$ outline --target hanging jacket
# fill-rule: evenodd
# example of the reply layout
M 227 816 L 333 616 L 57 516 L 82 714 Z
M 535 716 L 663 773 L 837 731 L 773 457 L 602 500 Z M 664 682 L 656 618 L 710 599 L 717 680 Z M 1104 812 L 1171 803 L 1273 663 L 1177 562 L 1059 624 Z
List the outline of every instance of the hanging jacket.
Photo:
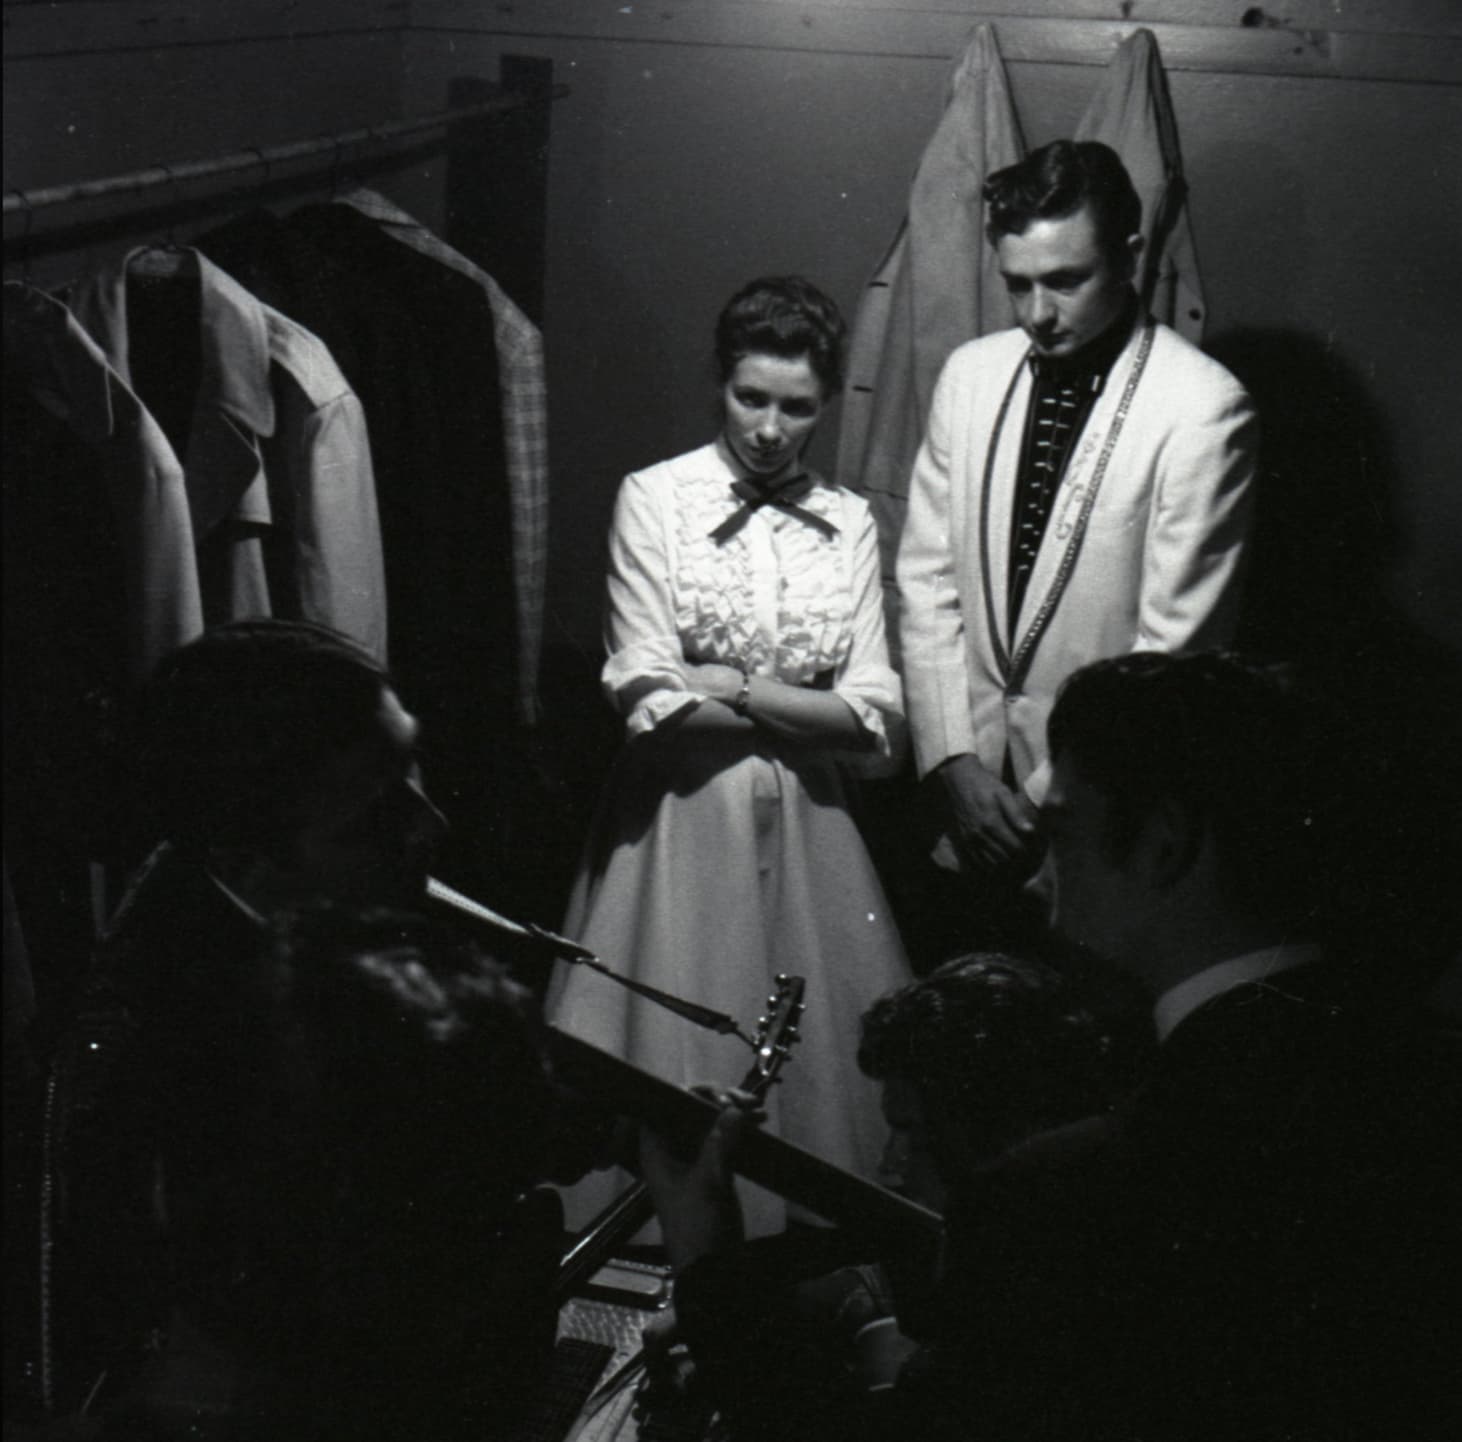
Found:
M 498 894 L 513 858 L 514 837 L 505 796 L 523 768 L 513 749 L 521 729 L 512 546 L 512 507 L 505 460 L 494 321 L 488 298 L 479 284 L 394 238 L 352 205 L 318 202 L 291 212 L 287 227 L 348 271 L 363 306 L 386 294 L 405 315 L 405 328 L 381 348 L 390 369 L 370 381 L 373 399 L 392 402 L 392 390 L 428 393 L 436 420 L 415 458 L 397 456 L 379 492 L 391 599 L 392 670 L 422 725 L 429 753 L 424 763 L 431 790 L 462 823 L 446 841 L 438 861 L 469 894 Z M 414 371 L 408 383 L 398 374 L 405 365 Z
M 195 249 L 156 251 L 140 248 L 75 288 L 72 310 L 108 356 L 109 362 L 153 414 L 183 472 L 191 516 L 205 620 L 210 624 L 247 616 L 297 617 L 331 625 L 385 660 L 387 607 L 374 479 L 363 409 L 324 345 L 305 329 L 257 299 Z
M 102 501 L 122 562 L 123 594 L 117 598 L 125 636 L 125 672 L 132 682 L 140 681 L 163 655 L 202 631 L 202 614 L 192 553 L 192 529 L 183 475 L 157 424 L 64 303 L 30 286 L 8 282 L 4 288 L 5 384 L 26 395 L 56 419 L 84 448 L 89 460 L 83 475 L 36 474 L 49 458 L 39 446 L 15 455 L 16 469 L 7 468 L 6 514 L 13 520 L 42 506 L 54 515 L 59 508 L 92 509 Z
M 530 725 L 540 718 L 538 679 L 543 637 L 548 550 L 549 486 L 547 430 L 547 390 L 541 333 L 492 277 L 383 196 L 368 188 L 356 188 L 337 199 L 376 222 L 384 234 L 480 285 L 490 305 L 497 352 L 499 397 L 512 524 L 512 563 L 518 646 L 518 692 L 521 720 Z
M 121 722 L 130 694 L 163 655 L 200 633 L 203 623 L 188 503 L 182 473 L 159 427 L 89 335 L 60 301 L 25 284 L 4 286 L 3 638 L 6 680 L 3 699 L 3 764 L 7 873 L 36 972 L 39 1009 L 47 1015 L 62 1011 L 89 955 L 99 898 L 91 862 L 115 859 L 125 846 L 128 814 L 117 768 Z
M 1130 175 L 1142 203 L 1143 246 L 1139 293 L 1148 311 L 1194 344 L 1201 343 L 1206 311 L 1193 240 L 1176 123 L 1157 41 L 1150 30 L 1140 28 L 1120 46 L 1074 134 L 1077 141 L 1103 141 L 1119 155 Z
M 837 479 L 868 498 L 878 524 L 889 636 L 897 636 L 895 558 L 906 511 L 910 478 L 939 374 L 949 355 L 963 342 L 1013 324 L 1013 315 L 982 227 L 982 190 L 989 174 L 1020 159 L 1025 150 L 992 26 L 978 25 L 953 75 L 946 109 L 924 153 L 913 184 L 907 219 L 862 299 L 854 327 L 840 432 Z

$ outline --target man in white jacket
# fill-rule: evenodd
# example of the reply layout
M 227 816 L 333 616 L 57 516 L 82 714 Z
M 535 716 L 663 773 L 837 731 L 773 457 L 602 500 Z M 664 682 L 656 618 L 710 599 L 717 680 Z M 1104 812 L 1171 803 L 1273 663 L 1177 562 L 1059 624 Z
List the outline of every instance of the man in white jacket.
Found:
M 1232 635 L 1256 458 L 1257 426 L 1252 403 L 1231 375 L 1170 329 L 1143 316 L 1132 284 L 1141 245 L 1141 205 L 1119 157 L 1101 143 L 1057 141 L 992 176 L 985 187 L 988 232 L 1019 326 L 969 342 L 955 351 L 942 372 L 915 467 L 898 563 L 906 694 L 919 775 L 937 774 L 949 810 L 947 838 L 935 858 L 981 878 L 981 893 L 996 904 L 1013 899 L 1040 856 L 1035 815 L 1049 777 L 1044 725 L 1060 682 L 1089 661 L 1134 650 L 1180 651 L 1223 645 Z

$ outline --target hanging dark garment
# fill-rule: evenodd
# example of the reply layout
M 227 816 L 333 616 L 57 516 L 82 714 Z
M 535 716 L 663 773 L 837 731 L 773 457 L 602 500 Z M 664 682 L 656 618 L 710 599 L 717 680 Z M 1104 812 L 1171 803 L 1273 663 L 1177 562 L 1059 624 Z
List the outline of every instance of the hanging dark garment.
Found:
M 112 769 L 118 723 L 126 691 L 123 564 L 115 523 L 106 505 L 98 456 L 84 441 L 7 377 L 4 408 L 4 619 L 3 780 L 5 803 L 5 847 L 18 910 L 35 964 L 41 1011 L 63 1009 L 86 963 L 92 937 L 89 861 L 110 851 L 116 808 Z
M 35 969 L 38 1009 L 46 1017 L 64 1001 L 90 950 L 96 904 L 90 862 L 120 862 L 130 846 L 116 764 L 118 734 L 129 693 L 162 654 L 199 633 L 202 623 L 185 481 L 158 426 L 63 303 L 31 287 L 9 283 L 4 287 L 3 635 L 6 675 L 3 704 L 5 849 L 17 907 Z
M 521 719 L 530 727 L 542 720 L 538 681 L 543 640 L 549 537 L 549 476 L 546 379 L 542 334 L 489 274 L 379 193 L 360 186 L 337 197 L 336 203 L 350 206 L 372 220 L 392 239 L 464 276 L 485 291 L 494 318 L 499 395 L 481 402 L 500 406 L 503 418 L 505 460 L 513 520 L 513 565 L 518 644 L 518 696 Z
M 390 600 L 392 666 L 407 701 L 423 720 L 426 778 L 435 797 L 457 824 L 447 847 L 457 877 L 493 891 L 502 880 L 502 821 L 507 737 L 516 727 L 517 643 L 514 603 L 511 509 L 500 407 L 483 401 L 499 393 L 494 320 L 486 294 L 470 279 L 386 235 L 375 222 L 346 205 L 308 205 L 289 217 L 289 232 L 328 256 L 345 277 L 358 336 L 356 387 L 365 400 L 375 454 Z
M 389 506 L 410 490 L 410 478 L 422 468 L 441 464 L 436 442 L 441 429 L 435 392 L 430 382 L 430 358 L 421 343 L 417 325 L 403 297 L 381 285 L 365 284 L 356 269 L 271 212 L 255 209 L 197 238 L 196 247 L 258 298 L 307 329 L 323 342 L 365 408 L 379 504 Z M 395 598 L 393 546 L 389 543 L 395 520 L 382 517 L 390 600 Z M 391 657 L 396 660 L 399 625 L 391 615 Z

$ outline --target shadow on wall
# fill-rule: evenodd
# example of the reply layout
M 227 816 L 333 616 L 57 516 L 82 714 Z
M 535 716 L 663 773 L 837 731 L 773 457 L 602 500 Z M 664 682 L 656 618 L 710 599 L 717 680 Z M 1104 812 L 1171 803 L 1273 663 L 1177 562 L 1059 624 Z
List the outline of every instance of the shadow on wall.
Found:
M 1341 914 L 1355 945 L 1416 968 L 1413 979 L 1440 967 L 1462 939 L 1462 904 L 1454 881 L 1462 868 L 1462 761 L 1457 744 L 1458 717 L 1462 715 L 1462 658 L 1414 625 L 1397 604 L 1388 579 L 1402 543 L 1393 505 L 1394 474 L 1389 431 L 1361 377 L 1315 337 L 1295 331 L 1242 330 L 1219 335 L 1206 348 L 1241 380 L 1257 402 L 1264 430 L 1255 542 L 1238 644 L 1247 651 L 1294 662 L 1339 702 L 1349 742 L 1337 741 L 1337 794 L 1350 793 L 1359 810 L 1355 850 L 1337 883 Z

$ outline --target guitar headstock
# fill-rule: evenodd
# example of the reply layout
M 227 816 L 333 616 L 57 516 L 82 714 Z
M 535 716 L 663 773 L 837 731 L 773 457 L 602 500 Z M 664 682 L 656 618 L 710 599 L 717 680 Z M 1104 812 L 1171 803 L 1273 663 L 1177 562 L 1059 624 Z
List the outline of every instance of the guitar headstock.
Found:
M 775 979 L 775 990 L 768 996 L 766 1012 L 758 1018 L 755 1036 L 756 1061 L 740 1085 L 755 1096 L 762 1096 L 776 1079 L 778 1072 L 790 1057 L 791 1049 L 800 1038 L 798 1026 L 804 1008 L 805 978 L 780 974 Z

